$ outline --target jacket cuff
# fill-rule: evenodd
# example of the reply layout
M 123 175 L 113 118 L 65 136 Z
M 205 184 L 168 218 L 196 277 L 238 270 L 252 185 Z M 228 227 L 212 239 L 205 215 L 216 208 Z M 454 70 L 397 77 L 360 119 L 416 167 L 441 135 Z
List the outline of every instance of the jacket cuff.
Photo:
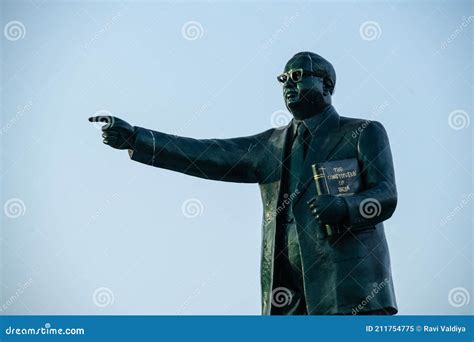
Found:
M 140 127 L 135 127 L 135 137 L 134 146 L 133 150 L 129 150 L 129 155 L 132 160 L 145 164 L 149 165 L 154 166 L 157 152 L 157 148 L 156 139 L 154 132 L 148 129 Z
M 365 221 L 363 217 L 362 218 L 359 209 L 359 198 L 356 196 L 344 196 L 346 197 L 342 197 L 345 202 L 347 206 L 347 216 L 343 223 L 344 227 L 349 228 L 353 226 L 358 226 L 364 223 Z

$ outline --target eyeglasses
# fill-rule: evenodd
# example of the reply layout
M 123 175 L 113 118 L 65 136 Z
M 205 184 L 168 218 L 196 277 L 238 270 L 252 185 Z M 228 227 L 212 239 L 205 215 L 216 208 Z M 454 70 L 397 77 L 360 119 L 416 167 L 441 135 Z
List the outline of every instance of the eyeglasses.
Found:
M 316 72 L 300 69 L 295 69 L 293 70 L 289 70 L 289 71 L 278 76 L 277 75 L 277 79 L 282 85 L 284 84 L 290 79 L 294 82 L 300 82 L 304 75 L 305 76 L 311 76 L 324 77 L 324 74 L 321 72 Z

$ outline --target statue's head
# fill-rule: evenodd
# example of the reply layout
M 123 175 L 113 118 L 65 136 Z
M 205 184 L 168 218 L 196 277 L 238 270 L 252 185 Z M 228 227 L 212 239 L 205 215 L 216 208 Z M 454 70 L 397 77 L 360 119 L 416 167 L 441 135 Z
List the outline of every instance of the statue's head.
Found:
M 331 103 L 331 97 L 334 92 L 336 80 L 336 75 L 334 66 L 322 57 L 312 52 L 300 52 L 293 56 L 287 63 L 284 69 L 284 73 L 278 76 L 278 80 L 283 86 L 283 95 L 286 106 L 296 119 L 304 119 L 320 112 Z

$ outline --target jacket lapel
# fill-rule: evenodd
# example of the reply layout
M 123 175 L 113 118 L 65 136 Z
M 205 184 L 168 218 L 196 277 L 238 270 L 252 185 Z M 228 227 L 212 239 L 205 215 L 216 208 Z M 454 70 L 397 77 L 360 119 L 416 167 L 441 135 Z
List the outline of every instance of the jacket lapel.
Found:
M 274 189 L 277 191 L 276 195 L 280 194 L 281 188 L 281 179 L 283 175 L 283 165 L 285 157 L 288 152 L 288 140 L 291 136 L 292 120 L 286 126 L 275 129 L 270 138 L 270 144 L 274 148 L 270 147 L 267 152 L 270 154 L 267 158 L 272 161 L 268 166 L 270 168 L 268 169 L 266 179 L 264 179 L 263 183 L 273 182 L 278 180 L 278 189 Z

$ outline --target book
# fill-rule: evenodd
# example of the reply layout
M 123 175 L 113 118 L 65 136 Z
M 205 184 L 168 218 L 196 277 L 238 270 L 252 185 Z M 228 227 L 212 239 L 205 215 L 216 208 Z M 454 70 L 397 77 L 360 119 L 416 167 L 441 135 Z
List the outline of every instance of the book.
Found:
M 337 196 L 347 196 L 355 194 L 361 190 L 361 181 L 359 165 L 357 158 L 349 158 L 351 159 L 335 160 L 314 164 L 312 166 L 313 177 L 315 182 L 316 190 L 317 195 L 323 195 L 327 194 Z M 327 235 L 331 236 L 340 230 L 339 229 L 338 225 L 327 225 L 326 223 L 325 227 Z

